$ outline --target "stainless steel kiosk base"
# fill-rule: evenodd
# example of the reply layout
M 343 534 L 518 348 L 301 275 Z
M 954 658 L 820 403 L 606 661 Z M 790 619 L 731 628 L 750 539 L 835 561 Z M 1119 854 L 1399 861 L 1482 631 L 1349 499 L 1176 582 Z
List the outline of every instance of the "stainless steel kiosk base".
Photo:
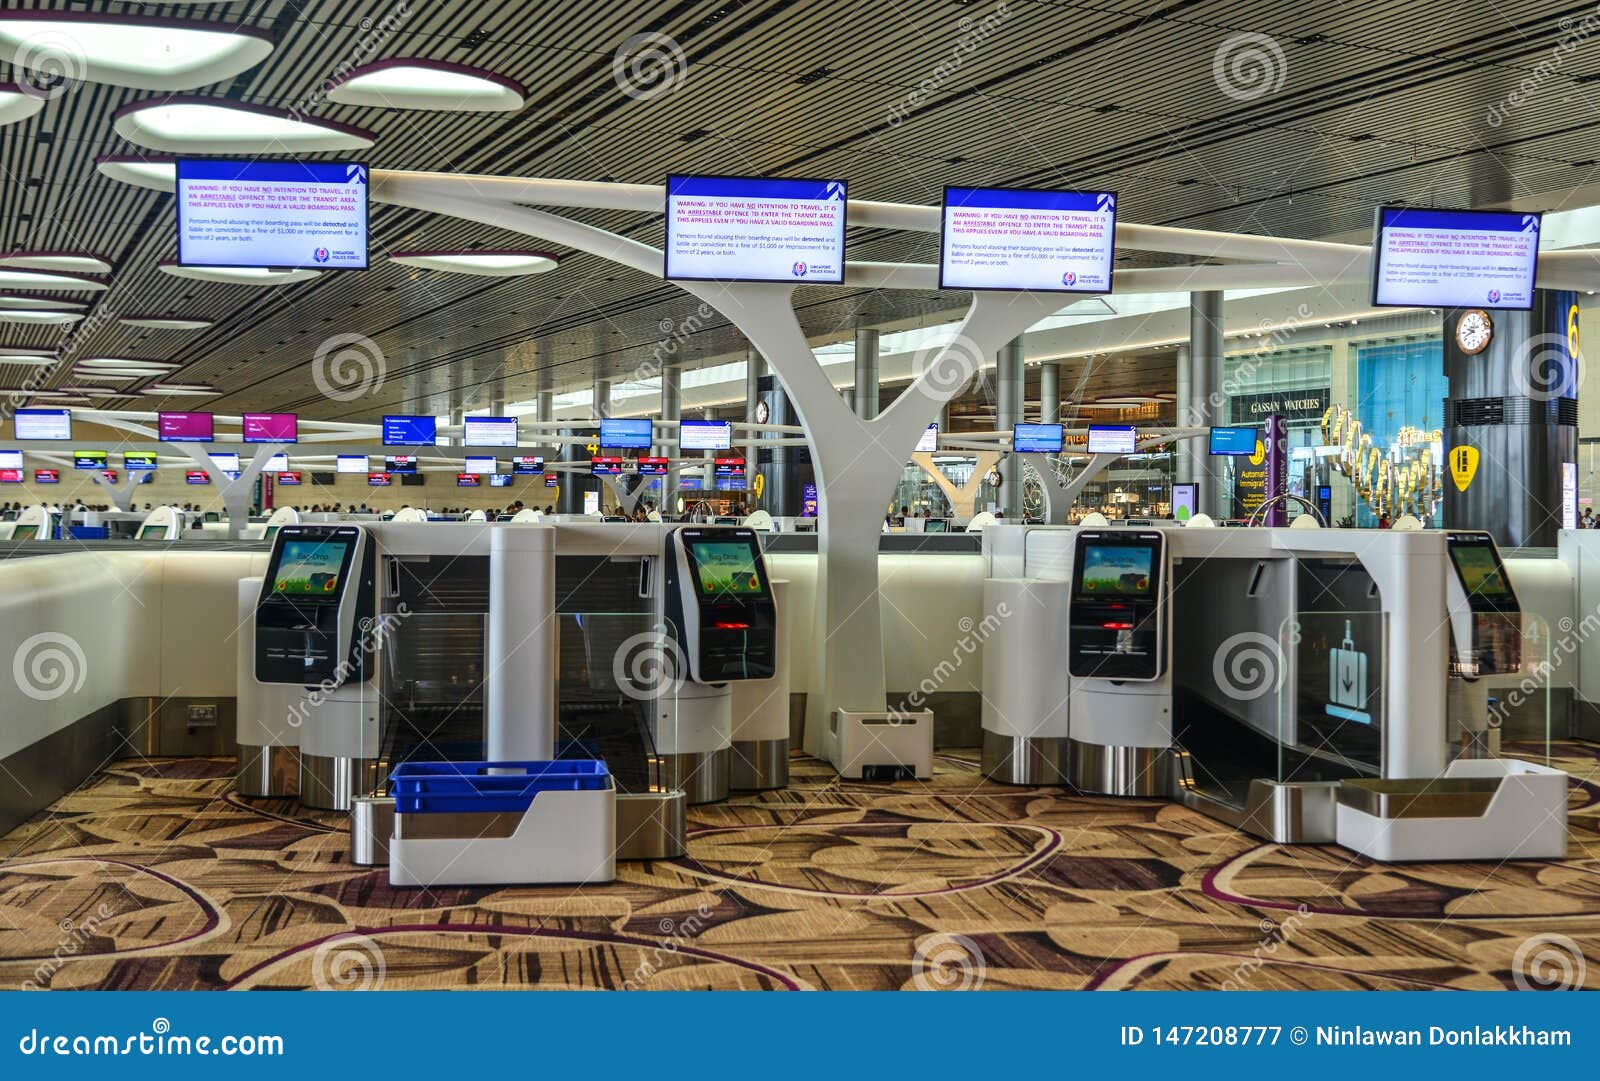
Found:
M 1166 748 L 1098 745 L 1069 739 L 1069 773 L 1071 784 L 1081 792 L 1119 796 L 1156 797 L 1169 798 L 1173 791 L 1170 751 Z
M 691 805 L 720 801 L 729 797 L 732 748 L 724 748 L 716 751 L 666 754 L 660 755 L 662 786 L 668 790 L 681 790 Z
M 337 756 L 302 755 L 300 762 L 300 801 L 303 806 L 326 810 L 349 811 L 357 797 L 369 794 L 378 787 L 378 759 Z
M 981 769 L 986 777 L 1002 783 L 1021 785 L 1046 785 L 1061 786 L 1069 783 L 1069 739 L 1065 737 L 1016 737 L 1003 735 L 983 730 Z
M 236 791 L 241 797 L 254 798 L 292 797 L 299 793 L 300 753 L 297 747 L 250 745 L 236 744 L 237 765 L 236 778 Z
M 782 788 L 788 784 L 790 740 L 786 737 L 777 739 L 734 741 L 731 752 L 729 785 L 734 790 L 766 790 Z

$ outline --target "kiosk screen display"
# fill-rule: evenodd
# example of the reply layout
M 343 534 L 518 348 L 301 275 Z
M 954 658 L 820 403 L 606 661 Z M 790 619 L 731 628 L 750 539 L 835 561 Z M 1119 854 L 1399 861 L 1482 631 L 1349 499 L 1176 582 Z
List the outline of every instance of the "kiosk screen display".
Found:
M 159 524 L 144 525 L 140 530 L 137 540 L 162 540 L 166 538 L 167 526 Z
M 14 528 L 11 540 L 22 540 L 35 539 L 37 532 L 37 526 L 31 524 L 27 525 L 17 525 Z
M 1512 592 L 1494 551 L 1487 543 L 1455 543 L 1450 545 L 1449 551 L 1466 591 L 1469 595 L 1495 599 L 1512 597 Z
M 1152 587 L 1154 548 L 1135 545 L 1089 545 L 1084 552 L 1081 583 L 1083 594 L 1098 597 L 1143 597 L 1149 595 Z
M 274 592 L 287 596 L 332 596 L 338 592 L 341 572 L 349 547 L 348 542 L 328 540 L 286 540 L 274 576 Z
M 695 541 L 690 543 L 690 551 L 696 564 L 700 591 L 709 596 L 726 594 L 737 595 L 759 595 L 764 591 L 757 564 L 755 551 L 749 544 L 708 541 Z

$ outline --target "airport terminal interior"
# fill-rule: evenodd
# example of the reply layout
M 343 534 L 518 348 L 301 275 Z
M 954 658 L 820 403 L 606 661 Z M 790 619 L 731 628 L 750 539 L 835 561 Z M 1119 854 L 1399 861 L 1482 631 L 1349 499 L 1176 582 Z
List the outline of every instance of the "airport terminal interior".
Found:
M 1600 338 L 1599 12 L 1512 0 L 1463 28 L 1454 5 L 1361 0 L 1341 5 L 936 0 L 890 8 L 822 0 L 479 4 L 455 0 L 227 0 L 211 3 L 38 2 L 0 4 L 0 986 L 30 990 L 1291 990 L 1600 989 L 1600 772 L 1600 393 L 1586 392 L 1583 343 Z

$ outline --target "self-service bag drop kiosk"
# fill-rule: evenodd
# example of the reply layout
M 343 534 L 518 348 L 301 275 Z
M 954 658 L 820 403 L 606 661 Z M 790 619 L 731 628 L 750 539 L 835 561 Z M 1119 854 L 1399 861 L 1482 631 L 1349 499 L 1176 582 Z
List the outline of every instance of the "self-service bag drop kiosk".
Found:
M 375 550 L 367 530 L 351 525 L 285 525 L 278 530 L 256 608 L 254 672 L 258 683 L 304 687 L 308 692 L 300 746 L 300 801 L 319 809 L 348 810 L 355 798 L 375 790 L 379 745 L 376 643 L 372 634 L 375 620 Z
M 725 799 L 729 791 L 733 728 L 731 682 L 771 680 L 777 671 L 777 613 L 773 590 L 755 531 L 745 528 L 688 527 L 668 531 L 662 560 L 661 587 L 657 598 L 663 631 L 671 640 L 662 644 L 668 666 L 678 670 L 657 681 L 651 727 L 656 749 L 668 766 L 669 783 L 686 791 L 690 804 Z

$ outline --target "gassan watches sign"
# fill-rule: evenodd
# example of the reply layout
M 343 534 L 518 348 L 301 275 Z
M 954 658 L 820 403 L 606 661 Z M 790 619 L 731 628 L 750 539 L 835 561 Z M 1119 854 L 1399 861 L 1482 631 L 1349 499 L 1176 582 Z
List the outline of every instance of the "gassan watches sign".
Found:
M 1270 414 L 1280 414 L 1291 420 L 1319 419 L 1327 409 L 1330 396 L 1330 388 L 1322 387 L 1234 395 L 1231 399 L 1231 424 L 1260 424 Z

